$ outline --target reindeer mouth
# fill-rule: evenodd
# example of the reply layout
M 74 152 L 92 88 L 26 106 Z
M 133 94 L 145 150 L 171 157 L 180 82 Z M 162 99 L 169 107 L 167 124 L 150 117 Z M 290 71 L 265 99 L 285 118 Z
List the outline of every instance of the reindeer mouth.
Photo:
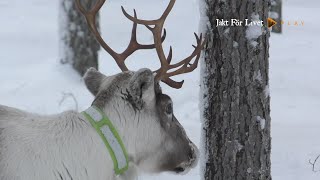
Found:
M 191 166 L 192 162 L 185 162 L 181 164 L 172 170 L 175 172 L 175 173 L 183 175 L 187 173 L 188 173 L 191 168 Z
M 184 172 L 185 170 L 186 169 L 182 167 L 178 167 L 174 169 L 174 172 L 179 174 L 180 173 Z
M 191 157 L 190 155 L 189 160 L 188 162 L 184 162 L 180 164 L 180 165 L 173 169 L 173 173 L 174 172 L 178 174 L 182 174 L 183 175 L 187 173 L 193 168 L 197 165 L 197 158 L 192 156 Z

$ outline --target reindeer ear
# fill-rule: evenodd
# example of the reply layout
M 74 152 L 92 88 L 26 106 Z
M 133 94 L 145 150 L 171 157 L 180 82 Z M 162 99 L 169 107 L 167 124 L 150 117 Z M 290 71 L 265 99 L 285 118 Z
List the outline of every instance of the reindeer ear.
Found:
M 88 89 L 95 97 L 99 91 L 100 85 L 101 85 L 103 80 L 106 76 L 101 73 L 94 68 L 89 68 L 85 74 L 83 78 Z
M 144 69 L 146 68 L 142 69 L 141 69 L 134 74 L 131 79 L 129 85 L 129 89 L 132 99 L 136 104 L 139 108 L 139 103 L 141 106 L 143 102 L 146 103 L 152 102 L 155 96 L 154 87 L 154 77 L 152 71 L 149 69 Z

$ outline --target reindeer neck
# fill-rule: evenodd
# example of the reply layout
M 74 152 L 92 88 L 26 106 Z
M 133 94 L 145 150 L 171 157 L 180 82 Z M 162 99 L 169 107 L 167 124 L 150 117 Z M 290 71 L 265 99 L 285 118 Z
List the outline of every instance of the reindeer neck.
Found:
M 128 170 L 128 166 L 129 162 L 128 158 L 127 151 L 120 135 L 119 135 L 117 130 L 110 119 L 109 118 L 104 112 L 97 107 L 93 106 L 92 106 L 86 110 L 82 113 L 99 135 L 104 143 L 113 161 L 114 167 L 114 168 L 116 175 L 123 174 L 124 172 Z

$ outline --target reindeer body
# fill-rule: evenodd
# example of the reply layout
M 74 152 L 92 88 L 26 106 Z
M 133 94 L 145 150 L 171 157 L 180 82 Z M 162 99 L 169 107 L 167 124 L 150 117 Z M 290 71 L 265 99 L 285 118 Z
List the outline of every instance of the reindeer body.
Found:
M 123 174 L 116 176 L 112 159 L 101 138 L 83 114 L 73 111 L 69 111 L 54 115 L 44 116 L 30 113 L 4 106 L 0 106 L 0 172 L 1 180 L 70 180 L 124 180 L 136 178 L 138 171 L 155 173 L 165 171 L 184 172 L 195 166 L 197 162 L 197 149 L 187 136 L 183 128 L 175 118 L 172 109 L 172 103 L 169 97 L 163 94 L 158 84 L 154 82 L 154 77 L 150 69 L 142 69 L 136 72 L 126 72 L 108 77 L 91 68 L 84 77 L 85 82 L 89 90 L 95 95 L 94 106 L 100 108 L 109 118 L 117 130 L 127 150 L 129 158 L 129 169 Z
M 70 111 L 55 115 L 49 116 L 43 116 L 32 114 L 4 106 L 0 106 L 0 180 L 55 180 L 59 179 L 68 180 L 105 180 L 128 179 L 123 177 L 129 177 L 133 178 L 133 174 L 116 177 L 113 171 L 113 163 L 104 145 L 99 136 L 91 126 L 89 122 L 79 112 Z M 134 171 L 132 163 L 128 172 Z

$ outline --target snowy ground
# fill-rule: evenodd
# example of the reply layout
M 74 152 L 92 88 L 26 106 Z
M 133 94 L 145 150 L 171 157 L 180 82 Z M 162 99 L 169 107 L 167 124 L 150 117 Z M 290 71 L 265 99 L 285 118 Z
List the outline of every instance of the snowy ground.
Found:
M 320 154 L 320 145 L 319 136 L 320 120 L 317 113 L 320 109 L 320 75 L 320 59 L 318 55 L 320 38 L 320 28 L 319 21 L 315 18 L 320 17 L 320 2 L 316 0 L 301 1 L 297 0 L 285 0 L 283 9 L 285 21 L 303 20 L 306 24 L 300 27 L 284 26 L 284 34 L 280 35 L 272 34 L 270 54 L 270 80 L 272 103 L 272 135 L 273 139 L 272 164 L 273 180 L 316 180 L 320 179 L 320 173 L 313 173 L 307 161 Z M 57 113 L 75 107 L 71 98 L 67 99 L 59 106 L 63 93 L 73 93 L 77 99 L 81 111 L 89 106 L 93 98 L 85 88 L 80 76 L 70 70 L 70 66 L 60 66 L 58 55 L 58 0 L 32 0 L 28 1 L 14 0 L 0 0 L 0 20 L 1 24 L 0 35 L 0 104 L 11 106 L 34 112 L 45 114 Z M 129 37 L 131 23 L 122 16 L 119 5 L 124 4 L 129 13 L 133 7 L 137 7 L 139 17 L 158 17 L 166 5 L 168 1 L 151 0 L 121 1 L 111 0 L 102 10 L 102 23 L 103 35 L 114 48 L 120 51 L 125 47 Z M 199 14 L 197 6 L 197 0 L 179 0 L 167 22 L 168 35 L 165 46 L 174 45 L 174 55 L 177 59 L 187 56 L 192 49 L 191 43 L 194 43 L 193 32 L 198 30 Z M 165 91 L 173 97 L 175 105 L 175 114 L 184 126 L 193 141 L 199 144 L 200 136 L 200 125 L 198 104 L 199 80 L 199 69 L 193 73 L 178 77 L 178 79 L 187 79 L 183 89 L 179 91 L 164 87 Z M 136 69 L 143 66 L 154 67 L 158 66 L 155 53 L 149 51 L 135 54 L 129 61 L 129 67 Z M 101 51 L 100 55 L 101 71 L 107 74 L 114 74 L 120 71 L 108 54 Z M 146 176 L 141 179 L 173 179 L 190 180 L 199 179 L 199 170 L 195 169 L 185 176 L 180 176 L 165 174 L 158 176 Z M 146 37 L 139 39 L 143 42 L 151 42 L 152 37 L 149 33 Z M 145 37 L 146 31 L 140 29 L 139 33 Z M 320 171 L 320 162 L 318 167 Z
M 316 0 L 303 1 L 293 0 L 284 1 L 283 18 L 285 22 L 290 21 L 304 21 L 305 25 L 299 27 L 284 25 L 284 32 L 282 35 L 272 34 L 271 40 L 270 59 L 270 75 L 271 97 L 272 135 L 272 172 L 274 180 L 316 180 L 320 179 L 320 172 L 316 173 L 312 172 L 308 161 L 315 158 L 320 152 L 320 143 L 319 139 L 320 133 L 320 119 L 319 115 L 320 105 L 320 68 L 319 47 L 320 35 L 316 32 L 320 32 L 320 26 L 317 18 L 320 18 L 320 2 Z M 320 170 L 320 163 L 317 163 L 317 170 Z

